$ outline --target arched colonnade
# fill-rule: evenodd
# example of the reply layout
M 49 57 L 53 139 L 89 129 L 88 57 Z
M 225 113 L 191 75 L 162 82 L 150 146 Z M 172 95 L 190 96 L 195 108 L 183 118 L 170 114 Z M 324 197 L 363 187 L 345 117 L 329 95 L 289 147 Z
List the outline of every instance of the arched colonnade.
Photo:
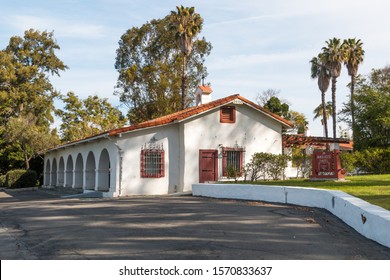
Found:
M 46 156 L 45 160 L 44 179 L 44 185 L 46 186 L 65 187 L 78 189 L 104 191 L 110 191 L 111 183 L 111 167 L 112 167 L 110 155 L 107 149 L 105 148 L 98 153 L 91 151 L 85 156 L 80 152 L 76 154 L 63 154 L 55 156 Z

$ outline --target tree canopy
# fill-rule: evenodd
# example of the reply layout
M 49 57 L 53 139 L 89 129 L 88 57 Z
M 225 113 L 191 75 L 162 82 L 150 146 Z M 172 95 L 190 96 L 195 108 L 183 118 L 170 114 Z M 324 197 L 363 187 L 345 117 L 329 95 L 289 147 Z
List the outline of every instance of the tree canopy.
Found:
M 50 129 L 50 124 L 53 120 L 53 105 L 54 99 L 58 94 L 49 80 L 52 75 L 58 75 L 68 67 L 55 55 L 60 48 L 54 38 L 53 32 L 49 32 L 30 29 L 25 32 L 23 37 L 17 36 L 11 37 L 9 43 L 6 48 L 0 51 L 0 139 L 0 149 L 1 165 L 0 170 L 5 171 L 9 168 L 18 168 L 23 163 L 25 168 L 29 168 L 29 160 L 58 140 L 57 136 Z
M 73 92 L 68 92 L 66 96 L 62 96 L 61 98 L 64 104 L 64 108 L 56 111 L 57 115 L 61 118 L 62 122 L 60 126 L 61 139 L 66 142 L 80 139 L 112 129 L 120 127 L 125 125 L 127 121 L 120 111 L 109 103 L 107 98 L 99 98 L 97 95 L 91 96 L 83 100 L 78 98 Z
M 354 101 L 355 103 L 355 126 L 354 145 L 357 150 L 363 150 L 369 148 L 388 148 L 390 145 L 390 66 L 387 66 L 381 69 L 373 69 L 371 73 L 366 77 L 361 77 L 357 79 Z M 349 119 L 351 112 L 351 108 L 350 104 L 344 104 L 344 107 L 342 111 L 343 115 Z
M 183 56 L 177 47 L 176 38 L 176 31 L 171 28 L 171 16 L 169 15 L 162 19 L 154 19 L 144 24 L 140 27 L 134 27 L 126 31 L 121 37 L 117 51 L 115 67 L 119 74 L 115 93 L 120 97 L 120 101 L 129 108 L 127 115 L 131 124 L 137 123 L 178 111 L 182 108 L 181 103 L 181 78 L 183 63 Z M 204 64 L 205 59 L 210 53 L 212 45 L 203 38 L 193 41 L 192 51 L 187 55 L 187 79 L 188 91 L 185 108 L 193 104 L 195 88 L 200 84 L 202 77 L 207 77 L 207 70 Z

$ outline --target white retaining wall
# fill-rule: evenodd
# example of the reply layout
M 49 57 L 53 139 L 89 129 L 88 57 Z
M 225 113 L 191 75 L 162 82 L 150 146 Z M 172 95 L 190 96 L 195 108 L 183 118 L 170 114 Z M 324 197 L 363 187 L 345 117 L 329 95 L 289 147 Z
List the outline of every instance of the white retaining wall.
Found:
M 390 212 L 382 208 L 340 191 L 295 187 L 270 186 L 256 185 L 222 184 L 193 184 L 191 193 L 195 196 L 201 196 L 217 198 L 252 200 L 264 201 L 276 203 L 292 204 L 302 206 L 322 208 L 327 210 L 342 220 L 362 235 L 379 243 L 390 248 Z

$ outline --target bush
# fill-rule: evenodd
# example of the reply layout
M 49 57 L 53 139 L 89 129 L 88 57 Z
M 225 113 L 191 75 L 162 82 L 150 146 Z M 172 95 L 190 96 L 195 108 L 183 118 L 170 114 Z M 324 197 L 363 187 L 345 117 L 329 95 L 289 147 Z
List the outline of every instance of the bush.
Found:
M 32 187 L 36 186 L 37 178 L 37 174 L 35 171 L 29 170 L 10 170 L 6 175 L 5 184 L 7 188 L 21 188 Z
M 5 184 L 6 180 L 6 175 L 0 175 L 0 188 L 3 188 L 7 186 Z
M 284 172 L 287 165 L 287 161 L 291 158 L 286 155 L 278 155 L 267 153 L 255 153 L 252 157 L 250 162 L 246 165 L 245 169 L 245 173 L 250 175 L 250 181 L 255 181 L 261 178 L 265 179 L 270 176 L 273 180 L 279 179 L 284 177 Z
M 354 152 L 356 163 L 356 167 L 364 171 L 369 173 L 384 174 L 390 173 L 390 147 L 385 149 L 381 148 L 370 148 L 362 151 Z
M 357 156 L 357 152 L 353 153 L 343 152 L 341 154 L 340 152 L 340 157 L 341 167 L 347 171 L 347 173 L 352 173 L 356 170 Z

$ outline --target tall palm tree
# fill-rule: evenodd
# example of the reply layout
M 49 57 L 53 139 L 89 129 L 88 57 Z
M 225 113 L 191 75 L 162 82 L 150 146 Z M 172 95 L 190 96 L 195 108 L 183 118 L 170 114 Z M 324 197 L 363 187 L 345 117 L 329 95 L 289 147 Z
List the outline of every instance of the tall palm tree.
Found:
M 184 109 L 186 105 L 186 91 L 187 87 L 186 83 L 187 77 L 187 60 L 192 50 L 193 42 L 193 38 L 201 31 L 203 20 L 199 14 L 195 13 L 195 7 L 190 7 L 177 6 L 177 11 L 171 11 L 171 17 L 172 23 L 171 27 L 175 30 L 176 34 L 176 39 L 183 55 L 182 72 L 182 83 L 181 87 L 182 91 L 182 109 Z
M 321 118 L 322 125 L 324 126 L 325 136 L 328 137 L 327 134 L 327 130 L 326 125 L 327 121 L 332 114 L 333 114 L 332 108 L 332 104 L 329 100 L 328 102 L 326 102 L 325 106 L 322 103 L 316 107 L 313 111 L 314 116 L 313 120 L 320 118 Z M 324 109 L 325 108 L 325 111 Z
M 341 43 L 341 40 L 337 38 L 334 38 L 326 41 L 327 46 L 322 48 L 322 52 L 321 59 L 329 71 L 331 76 L 332 86 L 332 96 L 333 118 L 332 116 L 333 122 L 333 138 L 336 138 L 337 121 L 336 116 L 336 87 L 337 79 L 340 75 L 343 61 L 344 61 L 344 50 Z
M 364 51 L 362 47 L 363 44 L 360 39 L 356 41 L 356 37 L 352 39 L 348 39 L 344 40 L 343 45 L 345 58 L 344 63 L 348 70 L 348 74 L 351 78 L 351 84 L 350 89 L 351 93 L 350 100 L 350 105 L 351 115 L 352 127 L 353 137 L 355 134 L 355 114 L 354 93 L 355 81 L 357 74 L 359 66 L 364 60 Z
M 326 113 L 325 94 L 329 87 L 330 83 L 330 75 L 329 71 L 325 66 L 325 65 L 321 60 L 321 54 L 320 54 L 316 57 L 312 57 L 314 58 L 310 61 L 311 65 L 311 78 L 315 79 L 316 77 L 317 79 L 318 86 L 321 92 L 321 98 L 322 104 L 318 107 L 321 107 L 322 117 L 324 128 L 325 133 L 325 137 L 328 138 L 328 131 L 327 122 L 328 116 L 327 118 Z

